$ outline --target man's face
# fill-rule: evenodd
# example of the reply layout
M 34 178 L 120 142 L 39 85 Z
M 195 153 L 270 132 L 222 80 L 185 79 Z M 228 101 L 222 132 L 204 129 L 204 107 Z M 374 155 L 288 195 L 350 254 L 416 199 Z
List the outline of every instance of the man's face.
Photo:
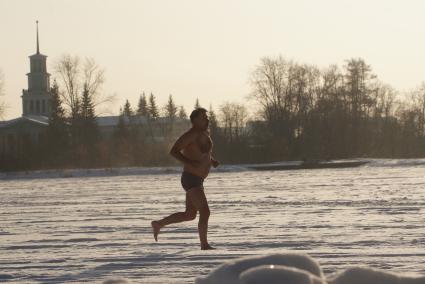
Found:
M 207 116 L 206 112 L 202 112 L 194 119 L 194 123 L 192 124 L 198 128 L 203 130 L 207 130 L 208 128 L 209 123 L 208 114 Z

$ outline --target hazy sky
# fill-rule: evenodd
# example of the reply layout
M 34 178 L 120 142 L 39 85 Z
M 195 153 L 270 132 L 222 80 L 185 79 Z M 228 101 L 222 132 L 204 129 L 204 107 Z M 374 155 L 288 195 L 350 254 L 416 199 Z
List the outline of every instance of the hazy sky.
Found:
M 95 58 L 98 64 L 106 69 L 106 82 L 103 89 L 107 94 L 117 93 L 117 101 L 110 109 L 116 114 L 127 98 L 134 107 L 142 91 L 155 93 L 160 105 L 164 104 L 170 94 L 189 111 L 198 97 L 202 106 L 208 107 L 211 102 L 215 108 L 225 101 L 246 101 L 246 96 L 250 92 L 249 77 L 261 57 L 282 55 L 286 58 L 323 67 L 333 64 L 344 65 L 344 60 L 354 57 L 363 57 L 380 79 L 400 90 L 413 88 L 425 79 L 425 1 L 419 0 L 367 0 L 310 0 L 277 1 L 195 0 L 152 1 L 134 0 L 39 0 L 35 1 L 13 0 L 0 0 L 0 67 L 5 75 L 6 93 L 4 99 L 9 106 L 5 118 L 10 119 L 21 115 L 21 90 L 27 87 L 26 73 L 30 71 L 28 56 L 36 52 L 35 21 L 39 19 L 40 37 L 40 52 L 48 56 L 49 72 L 53 73 L 51 63 L 64 53 Z

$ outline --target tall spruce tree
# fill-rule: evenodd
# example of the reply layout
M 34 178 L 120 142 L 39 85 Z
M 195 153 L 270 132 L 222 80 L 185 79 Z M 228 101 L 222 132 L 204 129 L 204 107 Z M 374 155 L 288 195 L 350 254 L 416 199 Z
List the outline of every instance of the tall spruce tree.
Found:
M 174 120 L 177 116 L 177 107 L 174 102 L 172 95 L 170 93 L 168 101 L 165 107 L 165 117 L 170 118 L 168 119 Z
M 96 119 L 95 112 L 95 107 L 87 87 L 85 84 L 83 91 L 80 110 L 80 125 L 81 141 L 83 148 L 83 157 L 81 157 L 83 161 L 86 161 L 85 166 L 92 166 L 95 164 L 97 153 L 97 149 L 99 138 L 99 131 Z
M 197 97 L 194 107 L 194 109 L 197 109 L 201 107 L 200 102 L 199 104 L 199 100 Z
M 156 101 L 156 99 L 153 93 L 151 93 L 149 99 L 149 106 L 148 111 L 149 109 L 149 117 L 153 119 L 155 119 L 159 118 L 159 113 Z
M 143 116 L 147 117 L 149 114 L 147 102 L 146 96 L 144 92 L 143 92 L 139 99 L 137 111 L 137 115 L 142 116 Z
M 131 106 L 128 100 L 127 99 L 125 105 L 124 103 L 123 114 L 124 116 L 129 117 L 133 116 L 133 109 L 132 111 Z
M 49 118 L 49 122 L 47 130 L 47 140 L 48 150 L 46 152 L 50 165 L 58 167 L 64 166 L 65 161 L 67 154 L 69 150 L 69 134 L 68 125 L 66 121 L 65 111 L 62 105 L 61 99 L 59 93 L 59 88 L 57 82 L 55 80 L 51 89 L 51 112 Z
M 88 90 L 87 86 L 85 86 L 83 91 L 80 110 L 81 116 L 87 126 L 91 126 L 96 125 L 96 121 L 95 110 L 94 104 Z
M 214 110 L 213 109 L 212 105 L 210 104 L 209 110 L 208 113 L 209 121 L 210 119 L 209 127 L 212 135 L 215 135 L 217 133 L 218 127 L 218 123 L 216 115 Z
M 178 116 L 180 119 L 187 119 L 187 114 L 183 106 L 180 106 Z
M 69 119 L 70 123 L 70 135 L 71 137 L 70 142 L 71 142 L 71 146 L 75 151 L 75 149 L 81 142 L 81 112 L 80 114 L 81 107 L 80 100 L 78 97 L 76 100 L 76 105 L 74 109 L 72 110 L 71 115 Z

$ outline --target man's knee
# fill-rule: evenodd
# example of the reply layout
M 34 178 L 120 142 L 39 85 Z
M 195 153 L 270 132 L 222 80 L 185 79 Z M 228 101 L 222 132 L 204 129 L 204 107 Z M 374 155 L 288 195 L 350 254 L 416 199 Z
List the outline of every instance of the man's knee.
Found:
M 200 218 L 209 218 L 210 214 L 210 212 L 209 207 L 204 207 L 199 210 L 200 216 Z
M 191 221 L 189 220 L 193 220 L 195 219 L 197 214 L 196 211 L 186 211 L 185 214 L 186 216 L 186 220 Z

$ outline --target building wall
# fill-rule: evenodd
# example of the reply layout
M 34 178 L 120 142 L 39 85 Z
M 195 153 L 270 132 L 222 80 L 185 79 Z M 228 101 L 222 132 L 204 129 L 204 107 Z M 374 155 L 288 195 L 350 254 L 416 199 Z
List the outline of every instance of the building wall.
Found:
M 41 125 L 37 123 L 28 121 L 22 121 L 16 123 L 9 127 L 2 127 L 0 130 L 0 158 L 2 161 L 7 160 L 20 159 L 30 150 L 29 147 L 36 147 L 40 143 L 41 139 L 44 134 L 46 129 L 46 125 Z

